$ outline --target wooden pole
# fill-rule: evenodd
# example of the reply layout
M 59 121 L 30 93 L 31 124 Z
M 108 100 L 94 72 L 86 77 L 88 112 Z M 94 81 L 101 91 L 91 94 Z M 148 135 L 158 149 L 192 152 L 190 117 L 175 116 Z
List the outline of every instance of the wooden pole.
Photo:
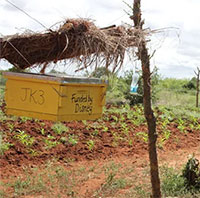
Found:
M 200 106 L 199 105 L 199 89 L 200 75 L 200 70 L 197 66 L 197 72 L 195 72 L 196 76 L 197 76 L 196 83 L 196 107 Z
M 142 67 L 143 83 L 144 94 L 143 96 L 144 112 L 148 127 L 148 146 L 149 154 L 150 166 L 150 170 L 152 189 L 152 198 L 161 198 L 160 183 L 159 172 L 157 154 L 156 142 L 157 140 L 156 125 L 156 121 L 151 105 L 152 107 L 151 100 L 151 82 L 150 61 L 150 55 L 148 54 L 148 50 L 146 45 L 146 41 L 144 39 L 139 43 L 137 56 L 141 62 Z M 142 30 L 142 27 L 144 23 L 145 22 L 141 20 L 141 11 L 140 0 L 134 0 L 133 9 L 133 15 L 131 18 L 133 19 L 135 28 Z

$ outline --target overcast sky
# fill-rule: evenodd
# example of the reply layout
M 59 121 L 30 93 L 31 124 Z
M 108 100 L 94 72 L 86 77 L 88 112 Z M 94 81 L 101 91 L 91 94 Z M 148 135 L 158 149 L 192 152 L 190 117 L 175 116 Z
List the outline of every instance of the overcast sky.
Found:
M 151 53 L 155 50 L 157 51 L 151 61 L 152 68 L 156 65 L 159 69 L 159 73 L 164 77 L 189 78 L 194 77 L 194 71 L 198 65 L 200 67 L 200 26 L 198 22 L 200 18 L 200 0 L 141 0 L 143 15 L 142 15 L 145 20 L 145 26 L 154 29 L 159 29 L 166 28 L 163 32 L 153 35 L 149 47 Z M 122 0 L 40 0 L 8 0 L 42 23 L 46 27 L 48 28 L 58 22 L 66 19 L 67 18 L 77 18 L 79 17 L 95 19 L 95 24 L 100 27 L 103 27 L 114 24 L 119 25 L 123 22 L 131 23 L 127 15 L 124 10 L 130 11 L 129 9 Z M 0 32 L 1 36 L 10 35 L 17 33 L 22 33 L 25 29 L 29 29 L 33 31 L 42 31 L 46 29 L 4 0 L 0 0 Z M 7 64 L 0 62 L 0 69 L 7 67 Z M 131 64 L 126 62 L 123 69 L 130 68 Z M 127 3 L 132 4 L 133 0 L 125 0 Z

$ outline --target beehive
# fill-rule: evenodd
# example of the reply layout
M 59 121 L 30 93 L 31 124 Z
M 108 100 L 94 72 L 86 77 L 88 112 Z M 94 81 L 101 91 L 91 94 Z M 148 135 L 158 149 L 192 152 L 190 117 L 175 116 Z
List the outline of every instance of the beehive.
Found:
M 62 77 L 50 75 L 44 75 L 29 73 L 24 73 L 4 72 L 3 75 L 7 79 L 6 86 L 5 96 L 6 108 L 6 113 L 9 115 L 24 116 L 33 118 L 50 120 L 57 121 L 80 120 L 96 119 L 102 116 L 102 108 L 105 104 L 106 88 L 106 83 L 100 79 L 92 78 L 80 78 Z

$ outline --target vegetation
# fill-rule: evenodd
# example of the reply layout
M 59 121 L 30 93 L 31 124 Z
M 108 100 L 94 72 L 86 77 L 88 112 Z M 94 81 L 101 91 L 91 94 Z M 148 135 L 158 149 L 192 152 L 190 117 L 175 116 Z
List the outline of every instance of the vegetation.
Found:
M 69 130 L 64 124 L 60 123 L 56 123 L 52 126 L 52 130 L 57 134 L 61 135 L 63 133 L 68 131 Z
M 182 177 L 185 179 L 184 184 L 185 188 L 189 191 L 195 192 L 196 191 L 200 191 L 200 173 L 199 160 L 197 159 L 193 156 L 191 156 L 188 160 L 188 161 L 185 166 L 182 172 Z
M 140 77 L 138 83 L 138 93 L 136 94 L 131 94 L 130 91 L 130 87 L 132 79 L 133 74 L 132 70 L 124 72 L 123 76 L 119 76 L 115 73 L 113 73 L 107 69 L 103 68 L 97 68 L 92 74 L 88 74 L 88 73 L 85 75 L 89 76 L 106 79 L 110 82 L 109 83 L 107 91 L 107 103 L 110 103 L 118 105 L 123 104 L 128 104 L 133 105 L 138 104 L 142 104 L 143 100 L 143 87 L 141 70 L 139 73 L 140 73 Z M 159 82 L 160 78 L 157 67 L 155 67 L 152 74 L 152 84 L 153 88 L 152 97 L 153 102 L 156 102 L 158 99 L 158 95 L 157 97 L 158 92 L 158 88 L 157 86 Z
M 200 196 L 200 177 L 199 162 L 194 156 L 190 156 L 188 160 L 184 166 L 181 171 L 170 168 L 165 166 L 161 168 L 162 178 L 162 187 L 163 195 L 166 196 L 186 197 L 191 198 Z

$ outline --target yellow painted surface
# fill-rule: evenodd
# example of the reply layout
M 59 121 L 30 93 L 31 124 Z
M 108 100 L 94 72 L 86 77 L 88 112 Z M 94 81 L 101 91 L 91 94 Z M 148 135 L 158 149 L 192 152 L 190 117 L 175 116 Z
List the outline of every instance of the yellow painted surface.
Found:
M 11 115 L 24 116 L 41 119 L 44 119 L 56 121 L 79 120 L 95 119 L 101 117 L 102 113 L 102 108 L 105 103 L 106 84 L 76 83 L 64 83 L 58 79 L 58 81 L 46 78 L 34 78 L 34 76 L 30 74 L 20 76 L 10 73 L 5 72 L 3 77 L 7 78 L 6 87 L 5 99 L 6 103 L 6 113 Z

